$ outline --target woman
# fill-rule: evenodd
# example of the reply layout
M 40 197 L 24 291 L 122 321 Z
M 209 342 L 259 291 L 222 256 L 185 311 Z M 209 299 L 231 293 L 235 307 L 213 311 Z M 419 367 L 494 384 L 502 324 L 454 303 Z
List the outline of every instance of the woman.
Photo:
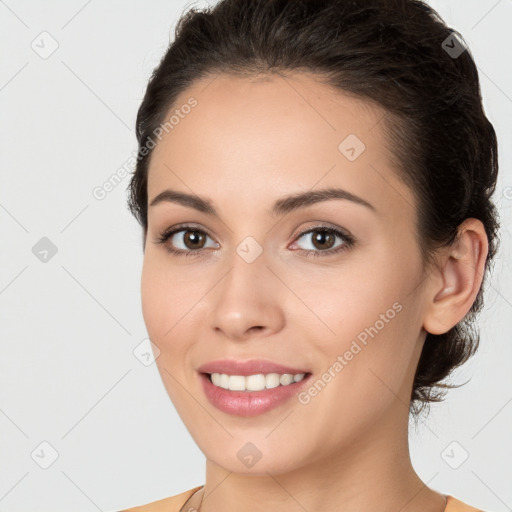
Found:
M 130 184 L 130 207 L 143 228 L 142 310 L 161 377 L 174 406 L 206 458 L 206 483 L 172 497 L 130 509 L 136 511 L 318 511 L 469 512 L 477 509 L 427 486 L 413 470 L 408 449 L 408 420 L 443 398 L 444 379 L 474 353 L 479 342 L 473 319 L 482 306 L 483 285 L 497 248 L 498 215 L 491 199 L 498 176 L 496 132 L 483 112 L 476 66 L 460 35 L 446 26 L 433 9 L 418 0 L 291 0 L 222 0 L 206 11 L 190 10 L 178 23 L 175 39 L 152 76 L 137 117 L 138 164 Z

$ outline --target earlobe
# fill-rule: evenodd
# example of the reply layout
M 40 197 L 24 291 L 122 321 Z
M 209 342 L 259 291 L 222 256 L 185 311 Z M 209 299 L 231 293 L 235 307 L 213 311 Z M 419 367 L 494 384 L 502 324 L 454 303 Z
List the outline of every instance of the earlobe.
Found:
M 423 329 L 432 334 L 442 334 L 448 331 L 464 318 L 471 307 L 481 286 L 488 249 L 488 242 L 484 227 L 481 221 L 471 218 L 465 220 L 459 227 L 459 236 L 447 252 L 439 269 L 441 280 L 441 287 L 437 278 L 436 282 L 437 288 L 434 290 L 425 313 Z

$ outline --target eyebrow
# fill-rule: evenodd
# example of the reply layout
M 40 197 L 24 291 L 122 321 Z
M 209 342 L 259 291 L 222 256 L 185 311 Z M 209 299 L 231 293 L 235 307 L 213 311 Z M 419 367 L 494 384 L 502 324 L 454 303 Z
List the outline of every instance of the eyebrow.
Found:
M 376 213 L 375 207 L 364 199 L 341 188 L 327 188 L 320 190 L 303 192 L 282 198 L 277 200 L 269 212 L 269 214 L 275 217 L 321 202 L 329 200 L 338 199 L 347 200 L 366 207 Z M 209 199 L 169 189 L 166 189 L 153 198 L 150 204 L 150 208 L 162 202 L 172 202 L 188 207 L 215 217 L 220 217 L 213 204 Z

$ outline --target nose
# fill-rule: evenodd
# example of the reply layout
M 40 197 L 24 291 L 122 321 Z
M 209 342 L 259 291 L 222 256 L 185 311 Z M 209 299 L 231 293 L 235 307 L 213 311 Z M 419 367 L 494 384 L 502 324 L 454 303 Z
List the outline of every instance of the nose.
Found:
M 281 330 L 285 323 L 285 315 L 283 310 L 284 298 L 283 285 L 267 265 L 267 260 L 261 254 L 253 263 L 248 263 L 242 258 L 235 254 L 231 261 L 231 268 L 209 294 L 210 328 L 214 330 L 217 337 L 221 336 L 234 341 L 241 341 L 256 337 L 260 338 L 269 336 Z

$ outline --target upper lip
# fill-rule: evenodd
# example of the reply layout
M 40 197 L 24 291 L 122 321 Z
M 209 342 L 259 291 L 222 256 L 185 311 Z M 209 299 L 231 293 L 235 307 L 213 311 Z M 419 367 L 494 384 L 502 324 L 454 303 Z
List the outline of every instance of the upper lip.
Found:
M 198 367 L 197 371 L 204 373 L 220 373 L 234 375 L 246 376 L 256 374 L 269 374 L 267 373 L 292 374 L 309 373 L 307 370 L 299 369 L 276 363 L 271 361 L 259 359 L 254 359 L 246 361 L 238 360 L 223 359 L 209 362 Z

